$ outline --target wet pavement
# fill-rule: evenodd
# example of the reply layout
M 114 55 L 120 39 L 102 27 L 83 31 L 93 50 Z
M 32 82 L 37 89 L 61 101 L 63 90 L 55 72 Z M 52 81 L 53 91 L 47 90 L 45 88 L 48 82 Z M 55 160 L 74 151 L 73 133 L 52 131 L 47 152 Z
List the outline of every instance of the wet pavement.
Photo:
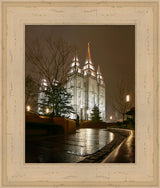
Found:
M 105 163 L 135 163 L 135 132 L 132 130 L 122 130 L 125 132 L 129 131 L 129 136 L 113 151 L 101 162 Z
M 58 135 L 56 136 L 50 137 L 40 140 L 31 140 L 26 142 L 26 162 L 31 163 L 74 163 L 79 162 L 83 160 L 87 157 L 100 150 L 108 144 L 114 139 L 114 134 L 111 132 L 105 130 L 107 129 L 92 129 L 89 128 L 85 129 L 80 129 L 76 131 L 77 132 L 66 136 L 62 135 Z

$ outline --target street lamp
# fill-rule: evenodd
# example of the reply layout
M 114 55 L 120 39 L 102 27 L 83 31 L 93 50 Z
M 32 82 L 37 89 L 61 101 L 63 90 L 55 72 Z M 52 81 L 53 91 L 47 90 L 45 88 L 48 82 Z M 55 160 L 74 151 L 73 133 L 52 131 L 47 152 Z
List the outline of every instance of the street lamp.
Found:
M 110 116 L 109 119 L 112 120 L 113 118 L 114 117 Z
M 46 108 L 46 112 L 48 115 L 49 111 L 49 108 Z
M 128 95 L 130 94 L 126 95 L 126 102 L 130 102 L 130 95 Z
M 27 111 L 30 111 L 31 109 L 31 108 L 28 104 L 26 107 Z

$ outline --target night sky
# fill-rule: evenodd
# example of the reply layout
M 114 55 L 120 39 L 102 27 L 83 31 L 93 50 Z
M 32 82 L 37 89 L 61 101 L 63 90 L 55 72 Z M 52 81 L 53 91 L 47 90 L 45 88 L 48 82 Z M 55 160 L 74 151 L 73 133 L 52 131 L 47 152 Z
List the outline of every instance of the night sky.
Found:
M 133 106 L 134 106 L 135 86 L 135 27 L 131 25 L 118 26 L 112 25 L 108 26 L 104 25 L 90 26 L 51 26 L 45 25 L 41 26 L 37 25 L 28 25 L 25 30 L 26 44 L 33 45 L 33 41 L 36 39 L 43 41 L 49 36 L 53 36 L 54 39 L 61 37 L 65 39 L 65 40 L 78 48 L 78 56 L 80 61 L 81 67 L 83 66 L 87 55 L 87 45 L 90 41 L 91 58 L 93 63 L 96 68 L 100 65 L 102 75 L 104 79 L 106 87 L 106 114 L 107 120 L 111 114 L 112 115 L 115 116 L 115 112 L 112 108 L 111 101 L 110 99 L 116 95 L 116 89 L 118 82 L 122 81 L 126 84 L 129 89 L 129 93 L 131 94 Z M 26 75 L 30 73 L 32 68 L 30 64 L 26 64 Z

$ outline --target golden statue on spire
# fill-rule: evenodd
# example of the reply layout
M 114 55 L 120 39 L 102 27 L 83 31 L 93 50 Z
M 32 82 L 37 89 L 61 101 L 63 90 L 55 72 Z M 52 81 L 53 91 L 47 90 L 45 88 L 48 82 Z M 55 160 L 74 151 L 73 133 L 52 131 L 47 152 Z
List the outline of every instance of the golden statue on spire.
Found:
M 90 47 L 90 43 L 88 41 L 88 60 L 91 61 L 91 60 Z

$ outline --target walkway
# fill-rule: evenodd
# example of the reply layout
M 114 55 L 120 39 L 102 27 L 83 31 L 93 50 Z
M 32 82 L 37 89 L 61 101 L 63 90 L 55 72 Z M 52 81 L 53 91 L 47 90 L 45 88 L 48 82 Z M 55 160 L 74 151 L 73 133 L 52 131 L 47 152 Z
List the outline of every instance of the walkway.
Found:
M 135 161 L 135 132 L 132 130 L 124 130 L 126 129 L 122 130 L 127 133 L 128 131 L 129 135 L 115 150 L 114 150 L 101 162 L 105 163 L 134 163 Z

